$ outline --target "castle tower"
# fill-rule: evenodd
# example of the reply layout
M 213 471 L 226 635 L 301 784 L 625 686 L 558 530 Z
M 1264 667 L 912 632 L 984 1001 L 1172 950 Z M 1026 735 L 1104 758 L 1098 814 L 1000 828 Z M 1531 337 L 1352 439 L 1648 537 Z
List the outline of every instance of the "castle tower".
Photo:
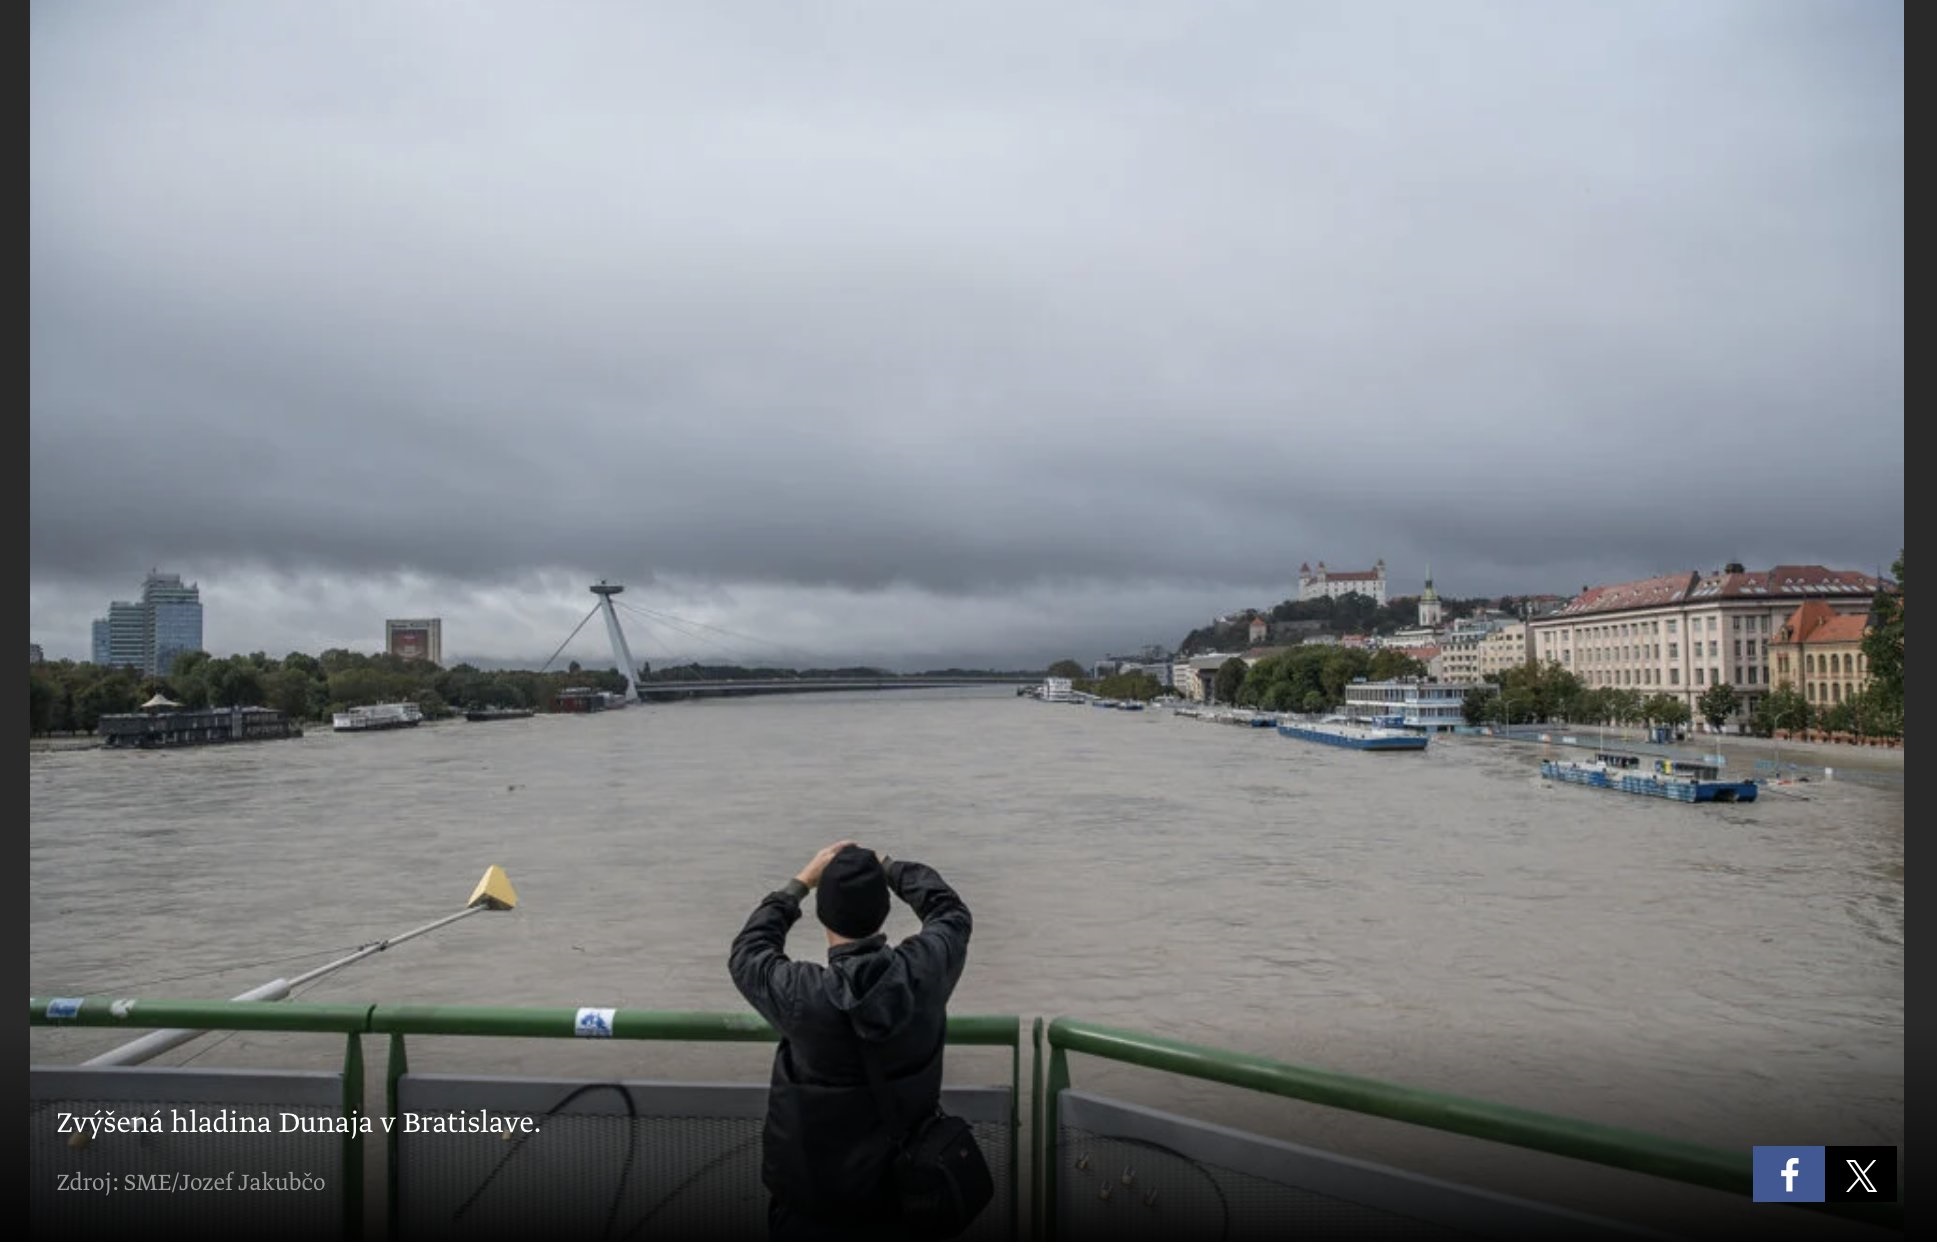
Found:
M 1442 608 L 1438 594 L 1433 586 L 1432 575 L 1432 564 L 1427 569 L 1424 590 L 1419 600 L 1418 613 L 1419 625 L 1423 627 L 1434 627 L 1439 625 L 1442 619 Z

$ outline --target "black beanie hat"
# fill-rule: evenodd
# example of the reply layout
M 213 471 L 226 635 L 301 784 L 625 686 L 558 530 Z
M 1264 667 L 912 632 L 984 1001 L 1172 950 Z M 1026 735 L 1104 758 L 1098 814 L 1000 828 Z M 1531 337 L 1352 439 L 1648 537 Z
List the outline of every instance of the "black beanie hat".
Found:
M 871 937 L 880 930 L 889 913 L 889 893 L 886 877 L 877 853 L 854 845 L 839 850 L 825 867 L 816 892 L 816 916 L 827 929 L 842 937 L 853 940 Z

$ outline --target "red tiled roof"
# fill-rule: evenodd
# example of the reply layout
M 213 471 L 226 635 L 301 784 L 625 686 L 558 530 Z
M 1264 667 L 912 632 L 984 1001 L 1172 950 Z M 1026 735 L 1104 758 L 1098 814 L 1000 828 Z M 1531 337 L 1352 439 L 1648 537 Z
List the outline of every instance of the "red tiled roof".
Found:
M 1838 614 L 1824 601 L 1808 601 L 1791 615 L 1773 637 L 1773 642 L 1780 644 L 1821 644 L 1856 643 L 1864 638 L 1868 620 L 1867 614 Z
M 1671 606 L 1684 603 L 1748 600 L 1807 595 L 1870 596 L 1881 581 L 1859 571 L 1834 571 L 1822 566 L 1780 566 L 1768 571 L 1737 573 L 1683 571 L 1630 582 L 1590 588 L 1567 603 L 1557 616 L 1574 616 Z
M 1790 615 L 1773 634 L 1772 641 L 1781 644 L 1798 643 L 1825 619 L 1833 614 L 1830 606 L 1823 601 L 1809 601 L 1804 603 Z
M 1834 616 L 1823 623 L 1804 641 L 1809 644 L 1856 643 L 1864 639 L 1867 625 L 1867 616 L 1857 614 L 1841 614 Z

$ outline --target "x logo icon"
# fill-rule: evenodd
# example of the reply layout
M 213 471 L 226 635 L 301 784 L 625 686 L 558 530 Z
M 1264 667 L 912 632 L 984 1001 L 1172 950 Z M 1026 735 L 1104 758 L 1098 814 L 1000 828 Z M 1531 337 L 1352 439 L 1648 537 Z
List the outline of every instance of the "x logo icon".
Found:
M 1868 1171 L 1877 1164 L 1877 1160 L 1869 1161 L 1863 1166 L 1856 1160 L 1849 1158 L 1845 1161 L 1855 1176 L 1846 1189 L 1848 1195 L 1857 1187 L 1863 1187 L 1868 1194 L 1877 1194 L 1877 1188 L 1868 1177 Z

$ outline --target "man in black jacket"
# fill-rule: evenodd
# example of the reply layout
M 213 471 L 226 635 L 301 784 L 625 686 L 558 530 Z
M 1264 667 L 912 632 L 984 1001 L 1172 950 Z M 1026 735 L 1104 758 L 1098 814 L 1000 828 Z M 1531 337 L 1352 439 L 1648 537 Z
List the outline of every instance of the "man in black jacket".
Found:
M 783 1238 L 892 1237 L 897 1234 L 897 1203 L 889 1168 L 900 1133 L 937 1107 L 941 1086 L 947 1002 L 965 966 L 972 917 L 962 901 L 934 870 L 914 862 L 894 861 L 844 840 L 818 852 L 801 872 L 759 904 L 733 943 L 728 966 L 736 986 L 762 1017 L 782 1035 L 774 1060 L 763 1142 L 762 1178 L 770 1192 L 770 1233 Z M 827 965 L 787 959 L 784 941 L 810 889 L 816 890 L 816 915 L 828 934 Z M 891 948 L 881 932 L 892 889 L 922 920 L 922 931 Z M 898 1125 L 887 1129 L 862 1057 L 866 1046 L 877 1060 Z

